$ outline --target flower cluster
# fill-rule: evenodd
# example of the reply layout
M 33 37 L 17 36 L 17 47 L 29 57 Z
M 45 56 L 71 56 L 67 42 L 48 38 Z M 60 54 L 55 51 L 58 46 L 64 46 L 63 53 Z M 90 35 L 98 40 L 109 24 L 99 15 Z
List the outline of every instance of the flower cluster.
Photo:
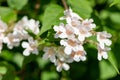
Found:
M 108 58 L 107 51 L 109 51 L 110 50 L 111 40 L 108 39 L 111 38 L 111 34 L 107 33 L 106 31 L 100 32 L 93 31 L 95 30 L 93 29 L 97 27 L 96 26 L 93 22 L 94 22 L 93 19 L 82 19 L 79 15 L 75 13 L 70 9 L 64 11 L 64 16 L 59 19 L 62 20 L 67 21 L 64 23 L 60 23 L 59 27 L 55 25 L 53 28 L 55 32 L 56 32 L 54 37 L 56 38 L 60 38 L 60 46 L 52 46 L 48 47 L 43 44 L 41 45 L 44 52 L 43 59 L 48 59 L 53 63 L 55 64 L 57 71 L 59 71 L 59 73 L 62 69 L 67 70 L 69 70 L 70 66 L 67 64 L 74 62 L 74 61 L 78 62 L 81 61 L 85 61 L 87 53 L 84 48 L 84 44 L 87 42 L 91 42 L 92 41 L 96 44 L 98 51 L 98 60 L 102 60 L 102 58 L 106 59 Z M 28 34 L 31 32 L 35 35 L 38 36 L 39 32 L 40 34 L 39 26 L 39 22 L 34 20 L 35 19 L 30 19 L 30 20 L 25 16 L 19 21 L 13 25 L 9 26 L 1 20 L 0 21 L 0 53 L 3 47 L 3 44 L 6 44 L 9 49 L 13 49 L 13 47 L 16 47 L 20 45 L 24 48 L 23 55 L 28 56 L 31 54 L 29 53 L 38 54 L 39 54 L 39 49 L 38 51 L 39 44 L 37 43 L 40 43 L 39 39 L 34 39 L 32 35 Z M 96 38 L 96 40 L 90 40 L 90 38 L 88 38 L 93 36 L 97 37 Z M 44 45 L 44 50 L 43 48 Z
M 25 48 L 25 51 L 23 51 L 23 55 L 26 55 L 27 56 L 32 52 L 36 54 L 38 54 L 38 50 L 37 49 L 38 45 L 36 39 L 35 41 L 31 35 L 30 36 L 27 30 L 30 30 L 33 34 L 37 35 L 39 32 L 39 22 L 32 19 L 28 20 L 28 18 L 26 16 L 24 17 L 19 21 L 15 24 L 11 26 L 8 27 L 7 24 L 0 20 L 0 50 L 1 52 L 3 43 L 7 44 L 7 46 L 9 49 L 13 49 L 13 47 L 16 47 L 20 45 L 21 41 L 26 40 L 28 40 L 28 42 L 22 42 L 22 47 Z M 12 28 L 11 32 L 10 30 L 9 27 L 10 28 Z
M 81 18 L 78 14 L 74 13 L 71 9 L 64 11 L 64 16 L 60 18 L 60 20 L 64 20 L 67 22 L 65 23 L 60 23 L 60 25 L 58 26 L 55 25 L 53 28 L 56 33 L 55 36 L 55 38 L 59 38 L 61 39 L 60 42 L 61 47 L 58 47 L 56 50 L 56 47 L 48 47 L 44 49 L 45 54 L 43 56 L 44 59 L 48 59 L 49 58 L 51 62 L 53 62 L 57 67 L 56 66 L 57 71 L 61 71 L 62 69 L 67 70 L 70 68 L 68 64 L 74 61 L 78 62 L 81 61 L 85 61 L 86 59 L 86 54 L 87 54 L 85 50 L 83 44 L 90 40 L 88 38 L 92 36 L 97 36 L 96 41 L 96 42 L 94 41 L 97 46 L 98 52 L 98 60 L 101 60 L 102 58 L 106 59 L 108 58 L 107 51 L 111 49 L 107 46 L 110 46 L 112 42 L 107 38 L 111 38 L 111 34 L 107 33 L 106 31 L 100 32 L 93 31 L 95 30 L 93 29 L 97 26 L 93 23 L 93 19 L 85 19 L 85 20 Z

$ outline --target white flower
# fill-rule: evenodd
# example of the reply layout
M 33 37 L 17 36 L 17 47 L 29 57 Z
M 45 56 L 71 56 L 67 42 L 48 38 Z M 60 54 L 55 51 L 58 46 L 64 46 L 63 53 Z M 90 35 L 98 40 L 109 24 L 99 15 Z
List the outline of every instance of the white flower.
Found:
M 77 62 L 81 61 L 79 60 L 85 61 L 86 59 L 86 55 L 85 57 L 86 53 L 83 49 L 83 51 L 77 51 L 72 53 L 73 57 L 73 59 Z
M 55 32 L 56 30 L 55 38 L 59 38 L 57 37 L 64 38 L 69 38 L 73 36 L 74 36 L 74 32 L 71 26 L 67 24 L 68 25 L 65 25 L 61 23 L 59 26 L 54 26 L 53 28 Z
M 55 32 L 56 30 L 55 38 L 59 38 L 58 37 L 62 38 L 66 38 L 68 36 L 64 33 L 66 32 L 64 25 L 64 24 L 61 23 L 59 26 L 54 26 L 53 28 Z
M 112 50 L 108 47 L 106 47 L 103 49 L 101 48 L 99 44 L 98 45 L 98 58 L 97 56 L 98 60 L 102 60 L 102 58 L 107 59 L 108 57 L 107 51 Z
M 93 19 L 86 19 L 82 21 L 82 25 L 88 29 L 89 31 L 96 27 L 97 26 L 93 23 Z
M 103 51 L 100 53 L 98 53 L 98 60 L 102 60 L 102 56 L 105 60 L 106 59 L 108 58 L 108 56 L 107 52 Z
M 38 34 L 40 30 L 39 29 L 39 22 L 34 20 L 35 19 L 31 19 L 29 20 L 25 23 L 26 29 L 28 29 L 32 31 L 33 33 L 37 35 Z
M 43 60 L 44 58 L 45 60 L 49 58 L 51 62 L 55 62 L 56 60 L 55 51 L 54 47 L 45 47 L 43 51 L 45 52 L 43 56 Z
M 25 30 L 28 30 L 33 31 L 31 32 L 37 35 L 39 32 L 39 22 L 32 19 L 28 20 L 28 18 L 26 16 L 24 17 L 17 23 L 16 24 L 14 28 L 13 34 L 17 35 L 21 35 L 21 38 L 26 39 L 28 39 L 29 35 L 27 31 Z
M 11 49 L 15 46 L 18 46 L 20 44 L 20 40 L 18 35 L 14 35 L 11 33 L 9 33 L 3 40 L 4 43 L 6 43 L 8 48 Z
M 60 71 L 61 73 L 62 69 L 66 70 L 66 71 L 70 69 L 70 66 L 66 63 L 62 62 L 58 60 L 55 62 L 56 67 L 57 65 L 56 69 L 59 73 Z
M 71 63 L 73 62 L 73 60 L 71 56 L 66 54 L 65 55 L 64 48 L 65 47 L 58 47 L 57 52 L 56 50 L 56 55 L 59 60 L 64 62 Z
M 15 35 L 19 35 L 22 39 L 28 39 L 29 36 L 27 31 L 24 29 L 26 29 L 26 25 L 25 25 L 28 21 L 27 17 L 26 16 L 24 17 L 19 21 L 15 24 L 15 26 L 13 30 L 13 34 Z
M 80 44 L 78 44 L 77 40 L 73 38 L 74 39 L 62 40 L 61 39 L 60 44 L 64 46 L 65 46 L 64 52 L 66 53 L 64 54 L 70 55 L 72 52 L 73 51 L 83 50 L 83 46 Z
M 29 38 L 28 41 L 29 42 L 22 42 L 22 47 L 26 49 L 23 51 L 23 55 L 28 56 L 31 54 L 29 53 L 38 54 L 39 53 L 37 48 L 38 46 L 38 44 L 36 40 L 34 42 L 33 38 Z
M 76 34 L 78 35 L 78 39 L 82 42 L 84 41 L 86 37 L 89 37 L 93 35 L 83 26 L 82 26 L 78 28 L 78 31 L 77 30 L 74 32 L 79 32 Z
M 111 38 L 111 34 L 110 34 L 105 31 L 101 32 L 98 32 L 97 35 L 97 39 L 99 43 L 101 48 L 104 49 L 105 47 L 105 45 L 110 46 L 112 43 L 112 41 L 107 38 Z
M 64 11 L 64 14 L 65 16 L 60 18 L 60 20 L 66 19 L 68 23 L 70 22 L 69 19 L 71 20 L 72 19 L 74 18 L 74 19 L 77 19 L 77 20 L 82 20 L 82 18 L 77 14 L 75 12 L 73 12 L 71 8 L 69 8 L 69 9 Z M 68 18 L 70 18 L 68 19 Z

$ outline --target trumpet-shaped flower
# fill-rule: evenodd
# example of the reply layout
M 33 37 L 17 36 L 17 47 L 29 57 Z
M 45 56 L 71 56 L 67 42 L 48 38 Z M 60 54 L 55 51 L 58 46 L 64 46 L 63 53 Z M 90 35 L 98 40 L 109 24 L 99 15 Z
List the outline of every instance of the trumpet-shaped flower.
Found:
M 102 58 L 107 59 L 108 57 L 107 51 L 112 50 L 108 47 L 106 47 L 103 49 L 101 48 L 99 44 L 98 45 L 98 60 L 102 60 Z
M 46 60 L 47 59 L 49 58 L 51 62 L 55 62 L 56 60 L 56 56 L 55 55 L 56 53 L 54 47 L 45 47 L 43 51 L 45 52 L 42 58 Z
M 4 43 L 6 43 L 8 48 L 11 49 L 15 46 L 19 46 L 20 42 L 20 39 L 18 35 L 14 35 L 11 33 L 9 33 L 3 40 Z
M 67 40 L 61 40 L 60 43 L 61 45 L 65 46 L 64 52 L 66 53 L 64 54 L 70 55 L 72 52 L 73 51 L 83 50 L 83 46 L 80 44 L 78 44 L 77 40 L 73 39 L 69 39 Z
M 74 60 L 74 61 L 79 62 L 80 60 L 85 61 L 86 60 L 86 56 L 84 55 L 86 55 L 86 51 L 84 50 L 79 51 L 81 50 L 74 52 L 75 51 L 71 52 L 73 53 L 71 54 Z
M 26 49 L 23 51 L 23 55 L 28 56 L 31 54 L 29 53 L 38 54 L 39 53 L 37 47 L 38 47 L 38 43 L 35 39 L 34 41 L 33 38 L 29 38 L 28 41 L 29 42 L 22 42 L 22 47 Z
M 56 69 L 59 73 L 60 72 L 63 70 L 61 69 L 68 70 L 70 69 L 70 66 L 66 63 L 62 62 L 59 60 L 58 59 L 55 63 L 56 67 L 57 65 Z
M 111 38 L 111 34 L 110 34 L 105 31 L 101 32 L 98 32 L 97 35 L 97 39 L 99 43 L 99 45 L 103 50 L 105 47 L 105 45 L 110 46 L 112 42 L 112 41 L 107 38 Z

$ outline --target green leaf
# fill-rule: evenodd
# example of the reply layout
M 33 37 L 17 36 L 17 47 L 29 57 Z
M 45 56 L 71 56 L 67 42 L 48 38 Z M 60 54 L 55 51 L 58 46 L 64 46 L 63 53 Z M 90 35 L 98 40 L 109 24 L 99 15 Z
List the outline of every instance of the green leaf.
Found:
M 58 6 L 60 5 L 51 4 L 46 8 L 43 18 L 43 22 L 42 20 L 43 26 L 42 27 L 39 35 L 40 35 L 46 31 L 52 28 L 52 26 L 58 24 L 59 23 L 59 19 L 62 15 L 63 14 L 63 10 L 62 7 Z
M 108 59 L 110 63 L 111 63 L 114 68 L 114 71 L 115 69 L 118 74 L 120 74 L 120 73 L 118 69 L 117 61 L 113 53 L 112 52 L 111 50 L 108 55 L 110 57 Z
M 41 80 L 57 80 L 58 78 L 58 74 L 55 72 L 50 72 L 44 71 L 43 73 L 42 71 Z
M 0 75 L 0 80 L 2 80 L 2 75 Z
M 120 3 L 120 0 L 114 0 L 110 5 L 110 7 L 119 3 Z
M 13 52 L 8 50 L 3 50 L 0 56 L 4 58 L 5 60 L 12 61 L 12 60 L 14 56 Z
M 28 0 L 7 0 L 8 5 L 12 8 L 18 10 L 20 10 L 27 4 Z
M 41 59 L 43 58 L 38 57 L 37 60 L 37 62 L 40 68 L 43 69 L 46 65 L 47 64 L 50 62 L 47 60 Z
M 110 18 L 113 23 L 120 24 L 120 13 L 116 12 L 112 12 L 109 17 L 110 17 Z
M 15 55 L 14 53 L 13 62 L 14 62 L 20 67 L 22 68 L 23 60 L 24 60 L 24 56 L 22 54 L 18 53 L 16 53 Z
M 118 74 L 117 73 L 113 66 L 108 62 L 104 60 L 102 60 L 102 62 L 101 60 L 99 64 L 100 70 L 100 79 L 104 80 L 107 79 L 114 77 Z
M 5 73 L 2 77 L 2 80 L 14 80 L 15 78 L 15 71 L 14 67 L 6 62 L 0 62 L 0 66 L 3 66 L 7 69 L 6 74 Z
M 74 11 L 80 15 L 81 17 L 86 18 L 90 17 L 92 12 L 92 9 L 90 5 L 89 1 L 85 0 L 67 0 L 71 7 L 72 7 L 73 11 Z
M 11 8 L 5 7 L 0 7 L 0 16 L 3 21 L 8 23 L 12 23 L 12 22 L 16 21 L 17 17 L 17 15 Z
M 7 68 L 3 66 L 0 66 L 0 74 L 6 74 L 7 70 Z

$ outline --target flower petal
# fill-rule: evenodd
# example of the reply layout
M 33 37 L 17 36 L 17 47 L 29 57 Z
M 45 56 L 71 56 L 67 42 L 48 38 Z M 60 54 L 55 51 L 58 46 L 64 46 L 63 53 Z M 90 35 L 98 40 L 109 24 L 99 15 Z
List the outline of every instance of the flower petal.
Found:
M 30 46 L 28 42 L 23 42 L 22 45 L 23 48 L 28 48 Z
M 64 54 L 70 55 L 72 51 L 73 50 L 69 47 L 65 47 L 64 51 L 66 53 Z
M 56 68 L 57 71 L 60 72 L 62 71 L 62 66 L 60 65 L 59 64 Z
M 69 70 L 70 68 L 70 66 L 68 64 L 64 63 L 63 62 L 62 66 L 64 70 Z
M 84 41 L 85 40 L 85 36 L 81 35 L 79 35 L 78 38 L 80 41 Z
M 23 55 L 28 56 L 30 55 L 30 51 L 27 49 L 26 48 L 23 52 Z
M 102 54 L 104 59 L 107 59 L 108 57 L 107 52 L 103 52 Z
M 101 53 L 98 53 L 98 57 L 97 57 L 100 62 L 102 60 L 102 56 Z

